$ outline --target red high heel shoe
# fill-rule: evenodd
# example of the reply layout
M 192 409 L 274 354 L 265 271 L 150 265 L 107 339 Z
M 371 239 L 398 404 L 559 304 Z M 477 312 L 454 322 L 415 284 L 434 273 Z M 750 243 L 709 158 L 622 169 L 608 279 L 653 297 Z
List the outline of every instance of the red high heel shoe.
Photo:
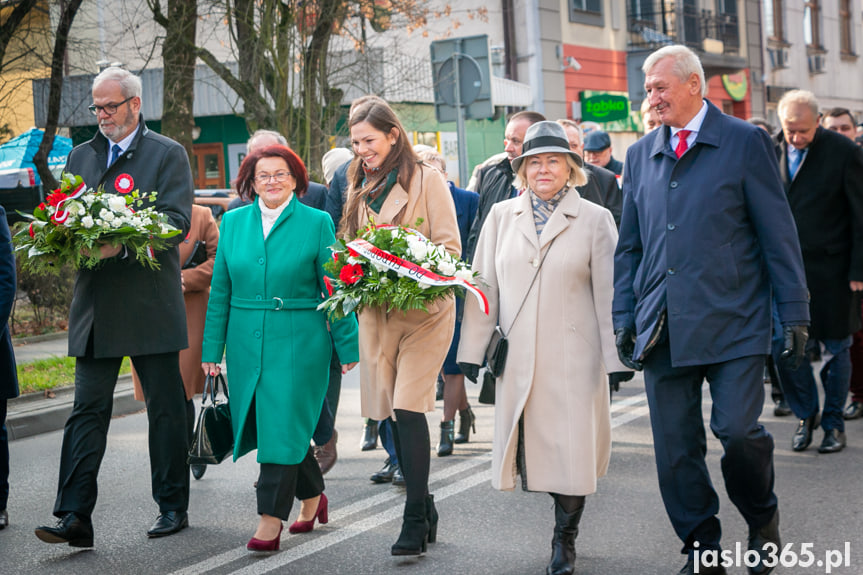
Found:
M 318 505 L 315 515 L 310 521 L 295 521 L 289 528 L 289 532 L 292 534 L 303 533 L 313 531 L 315 520 L 316 518 L 320 524 L 324 524 L 328 523 L 328 501 L 326 495 L 322 493 Z
M 252 537 L 247 544 L 247 549 L 250 551 L 278 551 L 280 547 L 280 541 L 282 530 L 282 526 L 281 523 L 278 535 L 272 540 L 263 540 Z

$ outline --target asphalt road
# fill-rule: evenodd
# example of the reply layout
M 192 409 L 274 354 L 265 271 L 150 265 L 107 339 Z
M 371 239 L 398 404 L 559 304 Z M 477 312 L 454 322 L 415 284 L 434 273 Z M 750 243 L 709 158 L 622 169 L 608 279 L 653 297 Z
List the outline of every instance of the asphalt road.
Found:
M 340 433 L 339 461 L 326 478 L 326 492 L 330 500 L 330 523 L 304 535 L 283 534 L 281 553 L 254 556 L 244 548 L 256 525 L 254 484 L 258 468 L 253 455 L 209 468 L 203 480 L 191 482 L 190 528 L 165 539 L 148 540 L 145 533 L 158 511 L 150 496 L 145 415 L 138 413 L 113 420 L 108 449 L 101 469 L 99 502 L 94 514 L 95 549 L 81 550 L 39 542 L 32 533 L 35 526 L 54 522 L 51 513 L 56 486 L 62 431 L 48 433 L 11 442 L 10 527 L 0 533 L 0 574 L 30 575 L 201 574 L 390 574 L 519 575 L 544 573 L 549 556 L 553 514 L 551 498 L 544 494 L 494 491 L 489 482 L 493 407 L 476 405 L 477 386 L 467 384 L 478 416 L 477 435 L 448 458 L 432 456 L 431 485 L 441 515 L 437 541 L 422 558 L 405 560 L 391 557 L 388 549 L 398 536 L 404 491 L 393 486 L 371 484 L 367 477 L 382 465 L 384 450 L 359 451 L 361 428 L 357 374 L 353 371 L 345 380 L 337 425 Z M 615 396 L 612 408 L 614 444 L 609 474 L 600 480 L 598 493 L 588 499 L 577 543 L 577 574 L 675 575 L 683 563 L 679 543 L 666 517 L 658 491 L 646 403 L 639 376 Z M 807 575 L 820 573 L 863 574 L 863 420 L 848 422 L 849 447 L 840 454 L 819 455 L 813 446 L 801 454 L 790 451 L 790 438 L 796 423 L 792 418 L 775 418 L 768 404 L 762 421 L 778 440 L 775 458 L 783 540 L 796 553 L 812 550 L 813 565 L 778 568 L 775 573 Z M 733 551 L 738 541 L 746 548 L 746 526 L 724 493 L 720 469 L 721 445 L 710 434 L 708 462 L 720 495 L 725 548 Z M 428 417 L 435 445 L 441 405 Z M 828 561 L 835 562 L 839 552 L 844 566 L 828 568 Z M 744 575 L 746 567 L 734 566 L 728 573 Z

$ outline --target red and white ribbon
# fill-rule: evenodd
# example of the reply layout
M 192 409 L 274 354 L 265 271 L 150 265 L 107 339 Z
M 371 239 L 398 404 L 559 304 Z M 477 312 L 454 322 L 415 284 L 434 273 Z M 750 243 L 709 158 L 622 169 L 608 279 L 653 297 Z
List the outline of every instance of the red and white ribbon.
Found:
M 435 286 L 461 286 L 474 295 L 477 299 L 483 312 L 488 316 L 489 310 L 488 301 L 482 291 L 464 279 L 452 276 L 441 276 L 417 264 L 404 259 L 379 248 L 367 241 L 359 238 L 348 243 L 347 247 L 353 250 L 371 262 L 385 267 L 398 273 L 406 276 L 416 281 Z M 413 233 L 422 237 L 417 231 L 409 230 Z M 393 227 L 395 226 L 379 226 L 383 228 Z
M 63 207 L 65 203 L 81 196 L 87 189 L 85 184 L 82 181 L 66 198 L 57 204 L 55 213 L 53 218 L 56 223 L 61 224 L 65 222 L 68 217 L 68 212 Z

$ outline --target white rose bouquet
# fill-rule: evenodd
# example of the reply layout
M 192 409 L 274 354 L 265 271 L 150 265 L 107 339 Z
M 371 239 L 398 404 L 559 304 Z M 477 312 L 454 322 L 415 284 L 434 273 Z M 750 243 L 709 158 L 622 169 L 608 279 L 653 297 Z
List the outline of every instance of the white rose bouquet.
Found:
M 154 252 L 168 247 L 167 239 L 181 233 L 150 205 L 156 195 L 155 191 L 142 198 L 137 190 L 131 191 L 131 177 L 126 175 L 117 187 L 123 194 L 112 194 L 86 187 L 80 176 L 63 173 L 59 190 L 54 190 L 31 214 L 21 213 L 29 221 L 20 228 L 13 238 L 16 250 L 23 254 L 22 265 L 35 273 L 55 273 L 64 262 L 76 269 L 91 269 L 100 265 L 99 248 L 100 244 L 123 245 L 138 262 L 152 269 L 160 268 Z
M 323 266 L 336 279 L 324 278 L 330 295 L 317 309 L 326 310 L 332 320 L 338 319 L 368 306 L 405 311 L 413 309 L 427 310 L 428 303 L 465 290 L 477 297 L 482 308 L 488 313 L 488 305 L 484 294 L 474 285 L 480 278 L 464 262 L 448 253 L 442 245 L 435 245 L 416 230 L 400 226 L 386 225 L 377 226 L 372 222 L 360 231 L 356 239 L 346 244 L 340 241 L 331 248 L 334 258 Z M 423 220 L 418 220 L 415 226 L 419 226 Z

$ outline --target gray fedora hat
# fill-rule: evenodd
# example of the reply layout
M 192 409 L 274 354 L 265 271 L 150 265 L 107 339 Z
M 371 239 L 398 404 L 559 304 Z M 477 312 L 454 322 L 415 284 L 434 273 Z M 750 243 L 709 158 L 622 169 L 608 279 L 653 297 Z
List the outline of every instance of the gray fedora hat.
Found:
M 568 155 L 573 158 L 579 167 L 583 167 L 583 159 L 569 148 L 569 142 L 564 128 L 559 124 L 553 121 L 542 121 L 533 124 L 527 129 L 521 155 L 510 161 L 514 172 L 518 172 L 520 166 L 523 159 L 529 156 L 546 153 L 556 153 Z

